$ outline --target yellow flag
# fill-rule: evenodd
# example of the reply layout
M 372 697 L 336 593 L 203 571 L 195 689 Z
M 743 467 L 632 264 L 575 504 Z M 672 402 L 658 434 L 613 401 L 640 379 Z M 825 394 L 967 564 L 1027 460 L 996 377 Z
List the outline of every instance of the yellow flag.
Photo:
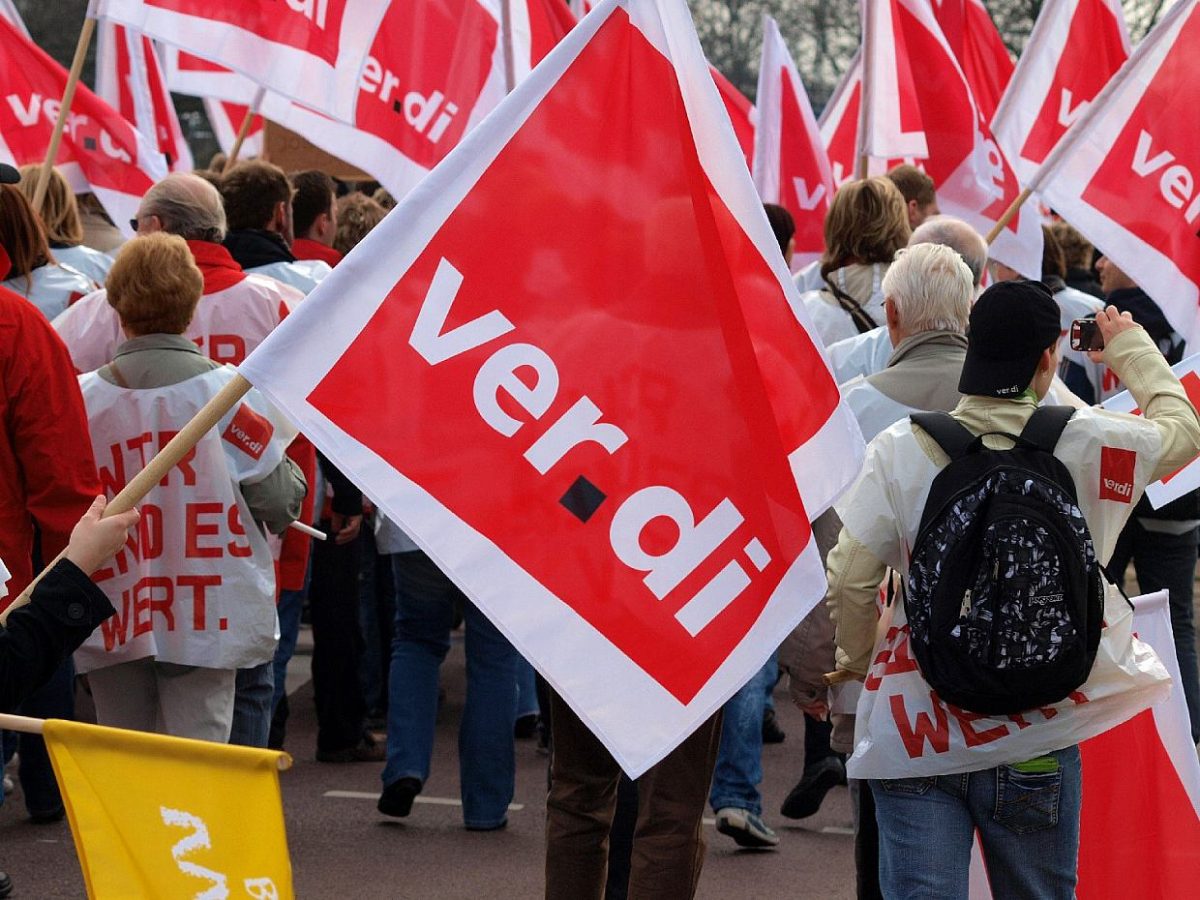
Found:
M 44 726 L 44 736 L 62 792 L 88 891 L 93 900 L 116 898 L 254 898 L 262 900 L 293 897 L 291 866 L 287 847 L 278 774 L 291 760 L 283 753 L 49 719 Z

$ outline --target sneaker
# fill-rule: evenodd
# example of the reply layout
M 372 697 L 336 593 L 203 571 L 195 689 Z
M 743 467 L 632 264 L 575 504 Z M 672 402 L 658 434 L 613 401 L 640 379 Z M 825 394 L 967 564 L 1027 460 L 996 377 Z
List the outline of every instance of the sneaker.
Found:
M 716 812 L 716 831 L 731 837 L 742 848 L 768 848 L 778 846 L 779 840 L 777 834 L 764 823 L 759 816 L 749 811 L 735 808 L 723 808 Z
M 787 796 L 780 808 L 781 815 L 793 819 L 802 819 L 815 814 L 819 809 L 827 792 L 835 786 L 847 783 L 844 763 L 838 757 L 826 757 L 807 769 L 798 783 Z
M 411 810 L 415 797 L 421 792 L 422 784 L 418 779 L 411 777 L 404 777 L 384 787 L 377 804 L 378 811 L 386 815 L 400 818 L 407 817 Z
M 764 744 L 776 744 L 783 743 L 786 738 L 786 734 L 781 728 L 778 723 L 775 710 L 768 707 L 764 712 L 762 727 L 762 740 Z

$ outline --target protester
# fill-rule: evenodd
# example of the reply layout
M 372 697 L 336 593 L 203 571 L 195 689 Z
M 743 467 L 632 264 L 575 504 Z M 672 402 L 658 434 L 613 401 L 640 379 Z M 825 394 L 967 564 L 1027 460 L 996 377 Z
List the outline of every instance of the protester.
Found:
M 1085 352 L 1071 349 L 1071 327 L 1074 320 L 1093 316 L 1105 305 L 1092 295 L 1068 286 L 1064 279 L 1067 272 L 1065 256 L 1054 229 L 1043 225 L 1042 282 L 1051 290 L 1060 309 L 1060 323 L 1062 331 L 1059 376 L 1064 384 L 1087 405 L 1094 404 L 1102 392 L 1105 367 L 1091 360 Z
M 374 200 L 359 192 L 354 192 L 337 199 L 336 206 L 337 230 L 332 242 L 333 249 L 343 255 L 347 254 L 377 225 L 381 222 L 386 214 L 386 209 Z
M 384 786 L 376 807 L 387 816 L 406 817 L 429 775 L 438 703 L 439 669 L 450 647 L 450 633 L 458 608 L 464 618 L 467 679 L 467 693 L 459 735 L 460 780 L 465 828 L 476 831 L 491 831 L 505 827 L 515 784 L 514 726 L 517 712 L 517 653 L 505 637 L 428 557 L 409 541 L 409 548 L 391 556 L 396 594 L 396 610 L 389 686 L 387 764 L 381 776 Z
M 51 168 L 41 208 L 37 211 L 46 233 L 49 245 L 57 261 L 82 273 L 99 285 L 103 284 L 113 261 L 110 256 L 83 244 L 84 232 L 76 199 L 66 179 L 58 168 Z M 41 169 L 40 165 L 30 164 L 21 167 L 20 189 L 32 203 Z
M 985 754 L 977 771 L 946 777 L 903 778 L 871 782 L 880 833 L 880 881 L 889 896 L 966 896 L 972 844 L 978 833 L 990 882 L 1013 896 L 1072 896 L 1076 880 L 1080 800 L 1079 748 L 1046 744 L 1034 751 L 1035 762 L 989 768 Z M 837 634 L 837 668 L 864 677 L 875 645 L 877 588 L 890 564 L 905 578 L 908 560 L 899 548 L 913 545 L 926 491 L 912 484 L 927 485 L 948 458 L 926 432 L 903 420 L 872 441 L 861 477 L 838 508 L 845 525 L 828 561 L 829 603 Z M 1054 452 L 1078 486 L 1078 501 L 1100 561 L 1111 555 L 1119 527 L 1132 507 L 1101 498 L 1098 473 L 1102 446 L 1134 453 L 1151 481 L 1174 470 L 1200 452 L 1200 423 L 1182 388 L 1142 328 L 1112 307 L 1098 314 L 1108 364 L 1125 379 L 1144 412 L 1143 418 L 1082 409 L 1067 423 Z M 1059 312 L 1048 290 L 1034 282 L 1017 282 L 988 288 L 971 311 L 968 349 L 959 388 L 966 396 L 951 415 L 990 448 L 1008 449 L 1047 392 L 1058 364 Z M 1003 786 L 1023 799 L 997 808 Z M 1041 733 L 1037 721 L 1022 730 L 1028 740 Z M 823 714 L 823 701 L 808 710 Z M 1031 779 L 1025 771 L 1048 773 Z
M 162 553 L 135 561 L 143 578 L 175 579 L 181 559 L 210 558 L 217 574 L 206 583 L 202 612 L 195 598 L 189 629 L 174 629 L 174 616 L 149 614 L 152 630 L 121 642 L 96 634 L 77 655 L 81 669 L 87 669 L 100 723 L 218 742 L 228 741 L 233 722 L 236 670 L 270 662 L 275 643 L 274 572 L 270 552 L 257 523 L 278 534 L 297 516 L 306 488 L 297 467 L 282 457 L 282 446 L 269 447 L 273 426 L 247 399 L 237 410 L 258 441 L 253 449 L 211 431 L 201 440 L 178 478 L 169 476 L 146 499 L 162 512 Z M 116 310 L 128 340 L 119 347 L 112 362 L 80 380 L 96 442 L 106 454 L 121 453 L 121 434 L 177 432 L 230 377 L 183 335 L 202 295 L 203 279 L 183 238 L 153 233 L 126 245 L 108 278 L 108 301 Z M 205 503 L 227 512 L 234 550 L 222 552 L 222 529 L 210 520 L 185 534 L 183 511 Z M 99 581 L 119 601 L 121 584 L 110 569 Z M 110 490 L 120 489 L 124 481 L 114 456 Z M 181 550 L 185 541 L 196 547 L 185 557 Z M 222 628 L 205 622 L 218 619 L 228 623 Z M 113 419 L 113 409 L 122 409 L 119 423 Z
M 125 237 L 114 224 L 95 195 L 91 192 L 76 195 L 77 204 L 83 233 L 83 245 L 110 256 L 126 241 Z
M 922 170 L 910 164 L 900 164 L 889 170 L 885 175 L 899 190 L 904 197 L 910 228 L 914 230 L 927 220 L 940 214 L 933 179 Z
M 1048 226 L 1063 253 L 1066 270 L 1063 278 L 1067 286 L 1100 299 L 1104 298 L 1104 292 L 1097 279 L 1093 266 L 1095 258 L 1095 251 L 1093 245 L 1071 225 L 1062 219 L 1058 219 Z
M 967 346 L 965 334 L 971 304 L 985 257 L 981 238 L 973 249 L 976 266 L 973 271 L 952 246 L 919 240 L 920 228 L 907 249 L 900 251 L 884 279 L 886 326 L 895 349 L 883 371 L 843 384 L 844 394 L 867 440 L 916 411 L 951 411 L 962 398 L 957 388 Z M 833 715 L 831 723 L 806 715 L 805 760 L 803 776 L 781 805 L 781 814 L 789 818 L 806 818 L 816 813 L 830 788 L 847 782 L 842 755 L 853 750 L 854 715 Z M 793 632 L 781 651 L 781 660 L 790 677 L 790 695 L 804 708 L 826 694 L 822 676 L 834 666 L 833 626 L 824 602 Z M 850 783 L 855 819 L 857 878 L 860 898 L 878 897 L 878 840 L 871 790 L 857 780 Z M 814 522 L 814 536 L 824 559 L 840 533 L 841 521 L 831 509 Z
M 904 198 L 889 179 L 874 177 L 846 184 L 835 194 L 825 220 L 824 230 L 826 247 L 820 267 L 824 288 L 803 294 L 801 299 L 818 334 L 826 346 L 838 340 L 875 329 L 882 324 L 882 278 L 896 251 L 907 244 L 910 232 Z
M 1182 689 L 1187 702 L 1192 741 L 1200 744 L 1200 664 L 1197 657 L 1194 603 L 1194 576 L 1200 537 L 1200 491 L 1191 491 L 1155 510 L 1146 497 L 1140 498 L 1119 538 L 1108 567 L 1109 576 L 1119 584 L 1124 583 L 1129 562 L 1134 564 L 1139 589 L 1144 594 L 1166 589 Z M 1168 363 L 1179 362 L 1186 354 L 1183 340 L 1169 323 L 1159 307 L 1127 274 L 1106 257 L 1101 256 L 1097 264 L 1107 303 L 1131 315 L 1146 331 Z M 1107 393 L 1111 395 L 1122 390 L 1115 378 Z
M 23 193 L 11 183 L 0 183 L 0 248 L 6 256 L 0 259 L 4 287 L 25 297 L 41 310 L 47 319 L 52 319 L 77 300 L 96 289 L 96 284 L 84 274 L 70 267 L 58 264 L 49 247 L 44 229 Z
M 14 597 L 29 584 L 36 569 L 54 559 L 67 544 L 73 526 L 100 491 L 84 406 L 67 351 L 40 311 L 26 299 L 0 287 L 0 419 L 0 556 L 13 574 L 7 587 Z M 65 809 L 41 736 L 19 735 L 20 777 L 27 811 L 35 822 L 60 821 Z M 74 717 L 74 667 L 68 657 L 22 705 L 23 714 L 68 718 Z M 19 176 L 14 168 L 0 164 L 0 179 L 28 210 L 23 197 L 7 184 L 15 184 Z
M 866 377 L 884 370 L 894 349 L 888 329 L 882 327 L 835 342 L 826 348 L 835 376 L 841 385 L 859 376 Z M 949 216 L 938 215 L 927 219 L 912 234 L 908 242 L 909 247 L 924 243 L 943 244 L 955 250 L 970 270 L 977 290 L 987 263 L 987 244 L 975 229 L 962 220 Z
M 333 268 L 344 255 L 333 247 L 338 228 L 337 184 L 330 176 L 316 169 L 292 174 L 290 179 L 295 192 L 292 202 L 295 237 L 291 250 L 298 260 L 321 260 Z
M 768 697 L 778 679 L 778 661 L 773 653 L 762 668 L 727 701 L 723 708 L 721 735 L 709 801 L 715 815 L 717 830 L 733 839 L 739 846 L 754 848 L 775 847 L 779 842 L 778 836 L 762 819 L 762 798 L 757 786 L 762 781 L 762 754 Z M 785 262 L 789 267 L 794 249 L 795 222 L 786 208 L 773 204 L 764 204 L 764 209 Z
M 318 260 L 298 261 L 291 249 L 293 234 L 292 185 L 279 167 L 263 161 L 238 162 L 233 168 L 222 172 L 219 187 L 223 199 L 228 226 L 224 244 L 237 262 L 247 271 L 267 275 L 308 293 L 332 270 L 328 263 Z

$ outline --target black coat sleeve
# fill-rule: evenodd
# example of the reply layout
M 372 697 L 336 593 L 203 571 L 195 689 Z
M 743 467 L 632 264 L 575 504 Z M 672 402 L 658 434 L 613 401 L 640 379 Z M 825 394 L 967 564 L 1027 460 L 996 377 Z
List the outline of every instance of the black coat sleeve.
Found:
M 34 589 L 31 603 L 12 612 L 5 628 L 0 628 L 0 711 L 8 712 L 49 679 L 61 662 L 83 643 L 97 626 L 115 612 L 106 595 L 74 564 L 64 559 L 55 564 Z
M 333 495 L 332 502 L 332 511 L 345 516 L 362 515 L 362 492 L 352 481 L 339 470 L 322 454 L 318 453 L 318 460 L 322 473 L 331 486 Z

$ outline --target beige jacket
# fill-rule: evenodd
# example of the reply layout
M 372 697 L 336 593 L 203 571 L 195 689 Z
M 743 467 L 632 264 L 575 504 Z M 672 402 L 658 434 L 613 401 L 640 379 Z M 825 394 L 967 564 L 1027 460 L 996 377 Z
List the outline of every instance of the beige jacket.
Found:
M 1105 361 L 1127 386 L 1145 415 L 1143 419 L 1089 410 L 1085 413 L 1110 430 L 1123 428 L 1145 431 L 1148 423 L 1156 429 L 1154 465 L 1146 476 L 1151 482 L 1173 472 L 1200 454 L 1200 419 L 1179 382 L 1146 332 L 1140 328 L 1118 334 L 1105 351 Z M 888 567 L 845 527 L 827 561 L 828 590 L 827 601 L 836 632 L 836 665 L 861 677 L 867 672 L 874 645 L 877 619 L 875 596 Z M 1032 399 L 1004 400 L 969 395 L 953 410 L 952 415 L 974 433 L 997 432 L 1018 434 L 1038 404 Z M 933 465 L 941 469 L 949 460 L 928 434 L 917 429 L 912 436 Z M 985 445 L 997 450 L 1012 446 L 1006 438 L 993 435 L 984 438 Z M 1111 552 L 1097 540 L 1097 552 L 1104 561 Z M 1081 492 L 1097 488 L 1076 483 Z M 890 429 L 879 440 L 893 433 Z

